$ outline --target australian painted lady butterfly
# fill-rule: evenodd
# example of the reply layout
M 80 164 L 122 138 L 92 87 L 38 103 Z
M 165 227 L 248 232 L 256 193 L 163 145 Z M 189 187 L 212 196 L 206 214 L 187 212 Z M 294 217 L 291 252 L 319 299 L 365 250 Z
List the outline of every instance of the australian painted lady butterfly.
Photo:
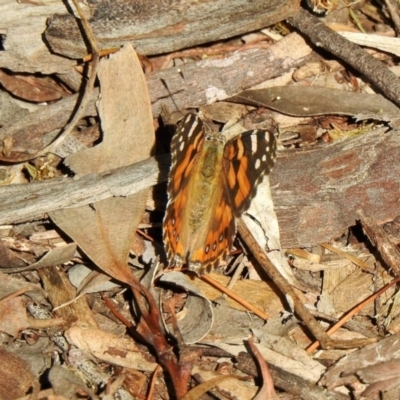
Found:
M 199 117 L 189 113 L 184 119 L 173 138 L 171 147 L 172 161 L 168 186 L 169 200 L 164 221 L 164 241 L 170 266 L 180 266 L 186 264 L 189 269 L 201 275 L 217 267 L 220 261 L 225 259 L 232 246 L 235 233 L 235 218 L 239 218 L 249 207 L 258 185 L 274 164 L 276 152 L 276 142 L 273 134 L 265 130 L 254 130 L 245 132 L 227 142 L 223 134 L 206 132 L 203 124 Z

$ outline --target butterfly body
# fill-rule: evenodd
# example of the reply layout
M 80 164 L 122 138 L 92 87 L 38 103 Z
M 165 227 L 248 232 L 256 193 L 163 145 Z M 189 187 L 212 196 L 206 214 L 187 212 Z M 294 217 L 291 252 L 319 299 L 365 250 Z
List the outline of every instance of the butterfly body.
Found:
M 275 143 L 273 135 L 265 131 L 249 131 L 232 140 L 226 141 L 224 136 L 218 133 L 206 133 L 200 118 L 190 113 L 184 120 L 172 141 L 171 151 L 173 160 L 168 187 L 169 199 L 164 224 L 164 240 L 170 264 L 180 266 L 187 263 L 188 268 L 200 274 L 217 267 L 231 249 L 235 233 L 235 217 L 239 217 L 249 206 L 257 185 L 271 164 L 275 154 Z M 252 153 L 257 154 L 259 158 L 252 167 L 247 159 Z

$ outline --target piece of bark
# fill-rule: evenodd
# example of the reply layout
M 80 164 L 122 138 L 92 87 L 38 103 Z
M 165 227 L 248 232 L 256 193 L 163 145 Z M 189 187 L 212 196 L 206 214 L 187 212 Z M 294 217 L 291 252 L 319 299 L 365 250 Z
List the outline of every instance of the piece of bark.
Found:
M 364 232 L 367 236 L 371 243 L 378 251 L 380 255 L 385 262 L 388 267 L 398 276 L 400 275 L 400 254 L 398 249 L 396 245 L 392 243 L 388 235 L 382 226 L 378 226 L 375 221 L 371 218 L 365 215 L 359 210 L 357 213 L 360 219 Z
M 50 74 L 57 73 L 64 74 L 69 72 L 76 64 L 76 60 L 71 60 L 51 53 L 48 47 L 43 40 L 43 33 L 46 28 L 46 20 L 56 13 L 67 13 L 66 3 L 58 0 L 34 1 L 20 1 L 2 0 L 0 5 L 2 43 L 2 51 L 0 51 L 0 67 L 15 72 Z
M 394 218 L 398 213 L 398 201 L 400 194 L 400 181 L 396 166 L 400 159 L 399 149 L 400 141 L 397 130 L 387 134 L 380 130 L 350 139 L 339 141 L 331 145 L 317 146 L 300 150 L 282 152 L 271 175 L 271 185 L 274 203 L 280 226 L 282 248 L 311 246 L 339 236 L 346 232 L 348 227 L 354 225 L 359 218 L 355 212 L 360 209 L 367 214 L 373 215 L 378 223 Z
M 160 157 L 153 157 L 149 159 L 132 165 L 101 173 L 87 175 L 77 180 L 69 178 L 59 178 L 43 181 L 32 182 L 25 185 L 12 185 L 0 187 L 0 224 L 4 224 L 8 221 L 18 222 L 30 220 L 37 217 L 42 218 L 44 213 L 69 207 L 78 207 L 86 204 L 90 204 L 114 196 L 126 196 L 137 193 L 142 190 L 167 180 L 170 161 L 170 155 L 165 155 Z
M 279 152 L 276 165 L 270 176 L 273 199 L 280 226 L 282 247 L 286 248 L 311 246 L 331 239 L 347 232 L 348 227 L 354 225 L 359 218 L 355 212 L 361 208 L 364 213 L 373 215 L 377 223 L 392 219 L 398 215 L 398 200 L 400 196 L 400 177 L 395 166 L 400 163 L 400 131 L 394 131 L 385 135 L 380 131 L 373 131 L 357 137 L 311 148 Z M 105 173 L 89 175 L 78 180 L 64 178 L 40 182 L 33 182 L 26 185 L 13 185 L 0 188 L 0 225 L 23 220 L 29 220 L 51 210 L 91 203 L 114 195 L 123 196 L 135 193 L 144 188 L 166 180 L 169 163 L 169 156 L 163 156 L 144 161 L 134 165 Z
M 159 116 L 162 104 L 171 110 L 180 110 L 199 107 L 229 98 L 245 89 L 281 75 L 290 70 L 304 64 L 310 57 L 312 50 L 301 36 L 297 34 L 291 34 L 265 49 L 260 48 L 236 52 L 222 59 L 216 59 L 204 60 L 161 71 L 156 73 L 150 73 L 146 77 L 151 99 L 153 115 Z
M 154 1 L 132 0 L 128 2 L 124 0 L 111 1 L 107 0 L 91 0 L 90 5 L 90 24 L 97 42 L 100 49 L 114 47 L 119 47 L 129 40 L 139 54 L 150 55 L 172 52 L 177 50 L 236 36 L 272 25 L 296 13 L 299 8 L 299 0 L 258 0 L 250 2 L 246 0 L 206 0 L 200 1 L 194 0 Z M 87 50 L 76 20 L 72 15 L 55 15 L 49 22 L 49 26 L 45 34 L 46 39 L 54 52 L 72 58 L 81 58 L 86 55 Z
M 169 110 L 184 109 L 192 107 L 197 107 L 225 99 L 265 80 L 273 78 L 304 63 L 312 52 L 306 43 L 298 34 L 292 34 L 266 49 L 255 49 L 239 52 L 220 60 L 205 60 L 146 75 L 146 81 L 148 86 L 152 107 L 153 117 L 159 116 L 163 104 Z M 63 127 L 70 117 L 78 98 L 76 94 L 27 115 L 23 118 L 0 128 L 0 148 L 3 153 L 0 157 L 3 161 L 14 162 L 22 157 L 35 157 L 36 153 L 49 144 L 58 134 L 57 130 Z M 98 90 L 94 90 L 86 111 L 86 115 L 96 115 L 94 104 L 98 97 Z M 61 156 L 66 155 L 61 152 Z

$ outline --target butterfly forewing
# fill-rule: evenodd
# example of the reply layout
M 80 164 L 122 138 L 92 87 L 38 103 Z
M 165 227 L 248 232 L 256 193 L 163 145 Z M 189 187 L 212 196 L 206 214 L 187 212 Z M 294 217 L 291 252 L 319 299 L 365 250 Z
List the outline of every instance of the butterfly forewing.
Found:
M 170 177 L 168 185 L 168 192 L 171 197 L 171 193 L 177 193 L 181 191 L 187 182 L 197 155 L 200 151 L 203 145 L 204 139 L 203 124 L 199 117 L 193 114 L 187 114 L 181 123 L 177 131 L 174 135 L 171 144 L 172 165 L 170 171 Z
M 180 264 L 184 263 L 184 256 L 185 250 L 180 240 L 179 242 L 179 236 L 183 229 L 183 225 L 185 217 L 184 214 L 188 200 L 189 193 L 185 189 L 191 176 L 191 172 L 194 165 L 203 145 L 204 141 L 203 123 L 195 114 L 188 114 L 181 122 L 171 142 L 171 147 L 172 163 L 169 176 L 168 189 L 169 198 L 163 226 L 164 230 L 163 238 L 169 260 L 174 264 Z M 182 262 L 178 261 L 182 258 Z
M 245 132 L 227 143 L 224 154 L 226 171 L 225 178 L 230 204 L 232 208 L 234 216 L 238 217 L 250 207 L 251 200 L 255 195 L 257 190 L 257 186 L 262 180 L 265 175 L 271 170 L 276 158 L 276 141 L 274 136 L 271 132 L 263 130 L 255 130 Z

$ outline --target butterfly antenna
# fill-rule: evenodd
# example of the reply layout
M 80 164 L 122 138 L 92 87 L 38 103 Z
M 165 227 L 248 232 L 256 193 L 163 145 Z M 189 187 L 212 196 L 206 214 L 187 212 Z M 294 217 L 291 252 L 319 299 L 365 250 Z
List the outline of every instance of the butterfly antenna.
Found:
M 179 108 L 174 98 L 172 93 L 169 88 L 167 83 L 164 78 L 160 78 L 161 81 L 163 85 L 167 91 L 171 99 L 171 100 L 175 107 L 177 112 L 178 112 L 183 115 L 182 111 Z M 184 81 L 185 80 L 181 70 L 179 68 L 178 72 Z M 164 110 L 169 114 L 171 114 L 168 109 L 167 111 L 166 108 L 164 105 Z M 179 90 L 179 91 L 175 93 L 178 93 L 184 90 Z

